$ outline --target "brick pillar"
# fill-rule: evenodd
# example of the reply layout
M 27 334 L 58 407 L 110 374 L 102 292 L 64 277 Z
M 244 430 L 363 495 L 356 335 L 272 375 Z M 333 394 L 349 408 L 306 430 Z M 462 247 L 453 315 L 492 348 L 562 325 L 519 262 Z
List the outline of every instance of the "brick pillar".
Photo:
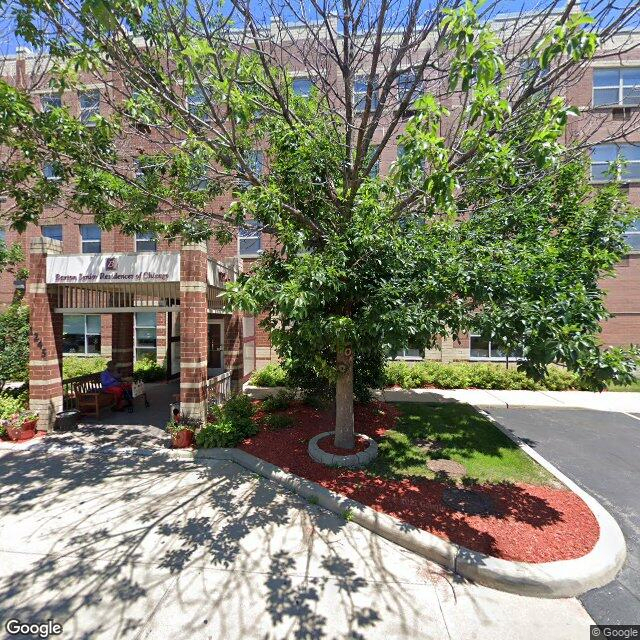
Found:
M 112 315 L 112 337 L 111 358 L 117 366 L 119 371 L 123 377 L 131 377 L 133 374 L 133 343 L 134 321 L 133 313 L 116 313 Z
M 441 344 L 441 361 L 445 363 L 449 363 L 454 361 L 454 349 L 453 340 L 450 336 L 442 339 Z
M 206 411 L 207 349 L 207 255 L 205 242 L 196 244 L 186 244 L 182 246 L 180 260 L 180 325 L 181 329 L 180 340 L 180 408 L 182 415 L 204 419 Z
M 30 409 L 39 413 L 38 431 L 52 431 L 56 413 L 63 410 L 62 365 L 62 344 L 63 318 L 62 314 L 53 312 L 56 305 L 55 295 L 48 293 L 46 282 L 46 256 L 62 254 L 62 242 L 41 237 L 31 239 L 29 253 L 29 276 L 27 284 L 27 302 L 30 308 L 29 401 Z

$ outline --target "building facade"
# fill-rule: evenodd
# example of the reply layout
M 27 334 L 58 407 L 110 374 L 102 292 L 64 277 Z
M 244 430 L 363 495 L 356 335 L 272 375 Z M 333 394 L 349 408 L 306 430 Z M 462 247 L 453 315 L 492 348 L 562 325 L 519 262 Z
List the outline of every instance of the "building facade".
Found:
M 598 59 L 579 77 L 561 88 L 570 103 L 580 108 L 581 114 L 567 129 L 567 142 L 589 130 L 589 144 L 592 149 L 592 181 L 597 184 L 607 180 L 606 171 L 610 162 L 620 157 L 625 159 L 623 182 L 633 204 L 640 205 L 640 130 L 625 133 L 624 138 L 617 136 L 622 123 L 633 120 L 640 111 L 640 33 L 620 35 L 624 40 L 611 56 Z M 20 234 L 1 224 L 4 203 L 0 202 L 0 235 L 8 244 L 20 242 L 27 256 L 38 239 L 52 240 L 63 256 L 106 256 L 126 254 L 141 255 L 181 251 L 180 245 L 145 233 L 129 237 L 117 229 L 102 231 L 89 216 L 71 217 L 61 210 L 49 209 L 38 223 Z M 260 319 L 236 314 L 231 319 L 209 317 L 208 368 L 232 369 L 237 385 L 247 380 L 252 371 L 278 359 L 268 337 L 258 324 Z M 607 306 L 613 317 L 603 326 L 602 345 L 640 344 L 640 224 L 639 220 L 627 235 L 630 252 L 616 268 L 616 277 L 602 282 L 607 294 Z M 41 82 L 32 88 L 34 102 L 43 109 L 63 105 L 83 120 L 109 109 L 99 87 L 89 87 L 81 92 L 52 93 L 47 87 L 47 76 L 35 67 L 41 63 L 26 51 L 4 61 L 3 76 L 19 86 L 40 72 Z M 175 319 L 167 310 L 131 310 L 130 333 L 132 361 L 147 357 L 167 364 L 169 376 L 178 373 L 179 342 Z M 74 313 L 69 308 L 62 315 L 62 353 L 86 358 L 98 354 L 110 359 L 115 352 L 119 328 L 113 315 L 92 312 Z M 446 361 L 505 361 L 505 354 L 496 346 L 478 336 L 469 335 L 457 341 L 442 340 L 438 347 L 427 351 L 409 348 L 395 356 L 410 360 L 428 359 Z M 211 239 L 205 247 L 208 258 L 220 264 L 234 264 L 246 269 L 273 241 L 257 228 L 240 229 L 232 244 L 220 245 Z M 9 305 L 21 283 L 15 282 L 12 273 L 0 275 L 0 305 Z M 397 157 L 399 149 L 391 142 L 381 155 L 378 170 L 383 176 Z M 304 96 L 312 80 L 294 68 L 294 90 Z M 223 195 L 211 207 L 221 211 L 228 209 L 232 196 Z M 122 142 L 133 150 L 144 144 L 134 136 Z M 42 169 L 49 180 L 58 179 L 50 166 Z

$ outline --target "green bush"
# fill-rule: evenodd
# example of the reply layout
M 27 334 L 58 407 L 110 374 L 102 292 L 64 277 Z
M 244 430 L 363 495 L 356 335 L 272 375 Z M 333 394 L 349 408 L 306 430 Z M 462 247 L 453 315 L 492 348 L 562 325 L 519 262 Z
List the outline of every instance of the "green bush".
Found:
M 550 366 L 544 380 L 536 381 L 514 368 L 508 369 L 499 365 L 480 363 L 457 363 L 419 362 L 412 365 L 401 361 L 388 362 L 385 372 L 385 386 L 399 386 L 406 389 L 428 387 L 447 389 L 463 388 L 534 390 L 540 389 L 561 390 L 580 388 L 580 381 L 576 375 L 556 366 Z
M 295 393 L 292 391 L 286 391 L 282 390 L 275 395 L 269 397 L 262 401 L 261 408 L 266 412 L 270 413 L 277 411 L 288 409 L 295 398 Z
M 270 363 L 263 368 L 253 374 L 250 381 L 252 385 L 264 387 L 268 387 L 287 386 L 288 382 L 286 373 L 280 364 Z
M 23 392 L 19 394 L 15 394 L 10 392 L 4 392 L 0 394 L 0 419 L 7 419 L 25 409 L 27 405 L 27 393 Z
M 26 304 L 14 303 L 0 314 L 0 381 L 26 381 L 28 377 L 29 343 L 29 309 Z
M 68 379 L 100 372 L 106 370 L 106 359 L 100 356 L 89 357 L 65 356 L 63 359 L 63 379 Z
M 137 360 L 134 365 L 133 377 L 135 381 L 152 382 L 160 381 L 166 379 L 166 369 L 164 365 L 159 364 L 152 358 L 145 357 Z
M 223 406 L 214 405 L 208 408 L 207 424 L 196 434 L 196 445 L 201 448 L 222 447 L 233 447 L 247 437 L 254 435 L 258 432 L 258 428 L 253 419 L 256 410 L 249 396 L 245 394 L 237 394 L 230 397 Z
M 196 445 L 200 448 L 234 447 L 242 438 L 239 438 L 233 423 L 230 419 L 224 416 L 220 416 L 216 422 L 207 422 L 203 428 L 196 434 Z
M 294 421 L 293 417 L 283 414 L 270 414 L 265 416 L 262 421 L 265 427 L 271 430 L 278 430 L 283 429 L 289 427 L 293 425 Z

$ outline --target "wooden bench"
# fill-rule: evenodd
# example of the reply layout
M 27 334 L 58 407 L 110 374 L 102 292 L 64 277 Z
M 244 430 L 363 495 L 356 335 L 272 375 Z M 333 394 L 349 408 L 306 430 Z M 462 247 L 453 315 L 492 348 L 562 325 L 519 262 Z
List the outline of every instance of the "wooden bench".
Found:
M 92 415 L 99 419 L 101 410 L 114 407 L 116 403 L 116 396 L 103 391 L 99 373 L 83 376 L 75 380 L 71 381 L 71 392 L 75 401 L 76 409 L 81 413 L 85 415 Z

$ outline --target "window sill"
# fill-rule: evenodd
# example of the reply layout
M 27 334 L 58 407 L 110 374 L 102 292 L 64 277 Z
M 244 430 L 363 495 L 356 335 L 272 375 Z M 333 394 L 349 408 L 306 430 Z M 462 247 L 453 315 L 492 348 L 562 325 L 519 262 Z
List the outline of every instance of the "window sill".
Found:
M 485 357 L 469 356 L 469 361 L 484 362 L 506 362 L 508 358 L 504 357 Z M 508 362 L 515 362 L 524 361 L 524 357 L 510 357 Z

